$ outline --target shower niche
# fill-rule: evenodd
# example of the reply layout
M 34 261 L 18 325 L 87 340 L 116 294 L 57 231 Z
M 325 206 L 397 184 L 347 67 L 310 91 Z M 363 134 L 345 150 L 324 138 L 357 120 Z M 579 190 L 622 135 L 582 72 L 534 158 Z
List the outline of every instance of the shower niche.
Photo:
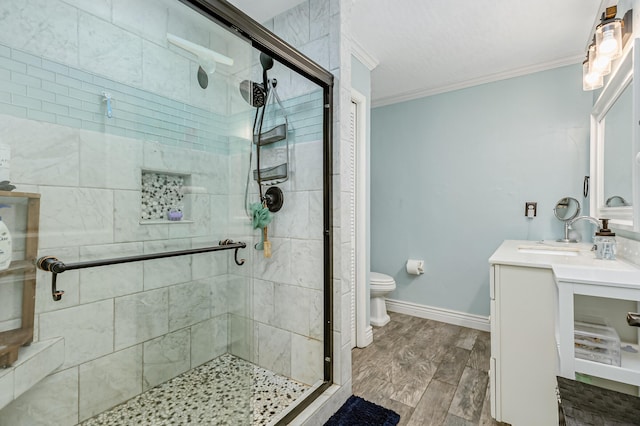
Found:
M 181 174 L 146 170 L 142 170 L 141 181 L 141 193 L 140 224 L 179 223 L 193 223 L 190 217 L 189 200 L 184 194 L 190 187 L 191 176 L 187 174 Z

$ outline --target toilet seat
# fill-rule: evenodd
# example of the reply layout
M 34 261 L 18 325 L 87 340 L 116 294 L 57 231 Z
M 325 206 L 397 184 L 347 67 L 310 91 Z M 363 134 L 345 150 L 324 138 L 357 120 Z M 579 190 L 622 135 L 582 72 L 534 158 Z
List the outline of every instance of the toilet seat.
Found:
M 370 283 L 371 285 L 382 286 L 388 286 L 395 285 L 395 282 L 393 278 L 385 274 L 380 273 L 376 272 L 370 272 Z

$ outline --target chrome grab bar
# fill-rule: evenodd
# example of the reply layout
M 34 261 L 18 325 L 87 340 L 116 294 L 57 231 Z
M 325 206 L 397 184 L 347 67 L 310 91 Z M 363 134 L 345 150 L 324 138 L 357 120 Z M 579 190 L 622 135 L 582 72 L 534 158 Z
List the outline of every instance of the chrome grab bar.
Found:
M 234 258 L 235 263 L 240 266 L 245 263 L 245 259 L 238 259 L 238 249 L 247 247 L 245 242 L 234 242 L 228 238 L 219 242 L 219 246 L 213 246 L 201 248 L 166 252 L 117 258 L 71 263 L 66 264 L 53 256 L 44 256 L 39 258 L 36 262 L 38 268 L 52 273 L 52 297 L 54 301 L 60 301 L 65 291 L 56 289 L 56 283 L 57 275 L 66 271 L 134 262 L 180 256 L 235 249 Z

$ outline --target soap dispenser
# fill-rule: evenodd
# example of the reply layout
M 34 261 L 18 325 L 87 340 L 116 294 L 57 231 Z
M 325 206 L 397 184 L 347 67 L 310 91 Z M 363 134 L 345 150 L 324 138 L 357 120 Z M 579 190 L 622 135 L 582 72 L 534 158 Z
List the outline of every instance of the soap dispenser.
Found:
M 599 259 L 616 260 L 616 245 L 615 234 L 608 227 L 608 223 L 609 219 L 602 219 L 602 228 L 595 233 L 594 241 L 595 255 Z

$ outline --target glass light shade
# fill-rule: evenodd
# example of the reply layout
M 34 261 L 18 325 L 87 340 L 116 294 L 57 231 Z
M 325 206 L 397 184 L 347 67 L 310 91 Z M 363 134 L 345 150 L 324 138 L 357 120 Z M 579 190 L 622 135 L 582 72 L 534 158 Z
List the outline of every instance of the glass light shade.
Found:
M 585 60 L 583 63 L 583 90 L 586 91 L 594 90 L 603 87 L 603 77 L 600 73 L 590 70 L 589 60 Z
M 602 76 L 607 75 L 611 72 L 611 57 L 606 55 L 602 55 L 597 53 L 595 45 L 590 45 L 588 54 L 590 70 L 598 73 L 602 75 Z
M 596 29 L 596 50 L 598 55 L 609 56 L 612 60 L 620 57 L 622 50 L 622 24 L 620 20 L 616 20 L 611 22 L 600 24 Z

